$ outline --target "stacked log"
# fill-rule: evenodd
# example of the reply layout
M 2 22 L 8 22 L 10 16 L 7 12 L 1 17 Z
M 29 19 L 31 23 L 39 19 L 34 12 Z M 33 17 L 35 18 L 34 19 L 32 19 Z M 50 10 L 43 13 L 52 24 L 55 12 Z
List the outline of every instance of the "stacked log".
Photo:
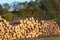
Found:
M 21 18 L 20 23 L 20 24 L 16 26 L 10 25 L 9 22 L 4 19 L 0 17 L 0 40 L 11 40 L 15 39 L 19 38 L 17 39 L 24 38 L 32 38 L 37 37 L 41 35 L 45 35 L 56 34 L 60 34 L 59 26 L 55 23 L 57 22 L 51 21 L 47 21 L 49 22 L 44 21 L 40 21 L 39 23 L 39 21 L 34 19 L 33 17 L 24 19 L 23 21 Z

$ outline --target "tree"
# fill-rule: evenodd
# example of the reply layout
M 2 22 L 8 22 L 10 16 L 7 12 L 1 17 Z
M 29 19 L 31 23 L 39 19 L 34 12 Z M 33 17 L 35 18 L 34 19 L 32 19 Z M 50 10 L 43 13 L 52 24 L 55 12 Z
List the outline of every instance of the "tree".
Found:
M 27 8 L 28 4 L 27 0 L 26 2 L 25 0 L 24 7 Z
M 4 15 L 8 13 L 9 12 L 5 9 L 2 10 L 2 15 Z
M 1 3 L 0 5 L 0 14 L 2 14 L 2 10 L 3 10 Z
M 34 5 L 34 2 L 31 0 L 28 4 L 28 9 L 33 9 Z
M 8 11 L 9 11 L 10 7 L 11 6 L 7 3 L 5 3 L 4 5 L 3 3 L 3 8 Z
M 42 10 L 44 17 L 45 18 L 49 17 L 48 20 L 51 16 L 52 19 L 57 17 L 58 16 L 58 12 L 56 11 L 57 7 L 56 9 L 57 6 L 55 0 L 41 0 L 39 6 Z M 49 16 L 48 17 L 48 15 L 49 15 Z
M 47 6 L 48 10 L 48 12 L 54 17 L 52 18 L 57 18 L 60 14 L 60 0 L 48 0 L 50 1 L 46 0 L 46 5 L 44 6 Z
M 23 3 L 19 2 L 18 4 L 17 2 L 17 9 L 18 11 L 22 9 L 25 9 L 26 7 L 24 1 Z
M 13 4 L 12 8 L 13 6 L 12 10 L 13 8 L 13 11 L 17 11 L 18 3 L 19 2 L 13 2 L 12 6 Z

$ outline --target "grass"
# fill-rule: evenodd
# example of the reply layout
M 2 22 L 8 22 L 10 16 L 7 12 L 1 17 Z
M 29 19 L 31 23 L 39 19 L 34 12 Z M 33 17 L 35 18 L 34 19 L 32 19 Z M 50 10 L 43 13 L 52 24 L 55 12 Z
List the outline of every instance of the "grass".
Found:
M 42 36 L 44 37 L 41 36 L 37 38 L 28 38 L 18 39 L 14 39 L 17 40 L 60 40 L 60 35 L 51 35 L 49 36 Z
M 15 39 L 18 40 L 60 40 L 60 38 L 56 37 L 57 38 L 35 38 L 23 39 Z

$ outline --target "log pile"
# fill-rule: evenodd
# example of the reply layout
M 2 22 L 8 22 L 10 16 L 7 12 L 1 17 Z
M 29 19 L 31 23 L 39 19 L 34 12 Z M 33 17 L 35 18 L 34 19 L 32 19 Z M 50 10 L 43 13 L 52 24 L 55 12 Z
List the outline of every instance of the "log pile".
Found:
M 45 35 L 56 34 L 60 34 L 60 30 L 58 24 L 57 26 L 56 22 L 52 21 L 48 21 L 47 23 L 47 21 L 43 21 L 43 20 L 39 22 L 39 21 L 34 19 L 33 17 L 24 19 L 23 21 L 21 18 L 20 23 L 20 24 L 16 26 L 10 25 L 9 22 L 4 19 L 0 17 L 0 40 L 11 40 L 15 39 L 19 38 L 17 39 L 24 38 L 32 38 L 37 37 L 41 35 Z

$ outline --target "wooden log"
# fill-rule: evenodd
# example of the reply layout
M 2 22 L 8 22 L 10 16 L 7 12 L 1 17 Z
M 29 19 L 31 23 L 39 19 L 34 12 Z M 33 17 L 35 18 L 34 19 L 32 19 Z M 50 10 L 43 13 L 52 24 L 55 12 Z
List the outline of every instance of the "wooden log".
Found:
M 32 34 L 32 38 L 36 37 L 34 36 L 36 35 Z
M 25 36 L 20 37 L 23 38 L 25 38 Z
M 2 38 L 0 38 L 0 40 L 2 40 Z

